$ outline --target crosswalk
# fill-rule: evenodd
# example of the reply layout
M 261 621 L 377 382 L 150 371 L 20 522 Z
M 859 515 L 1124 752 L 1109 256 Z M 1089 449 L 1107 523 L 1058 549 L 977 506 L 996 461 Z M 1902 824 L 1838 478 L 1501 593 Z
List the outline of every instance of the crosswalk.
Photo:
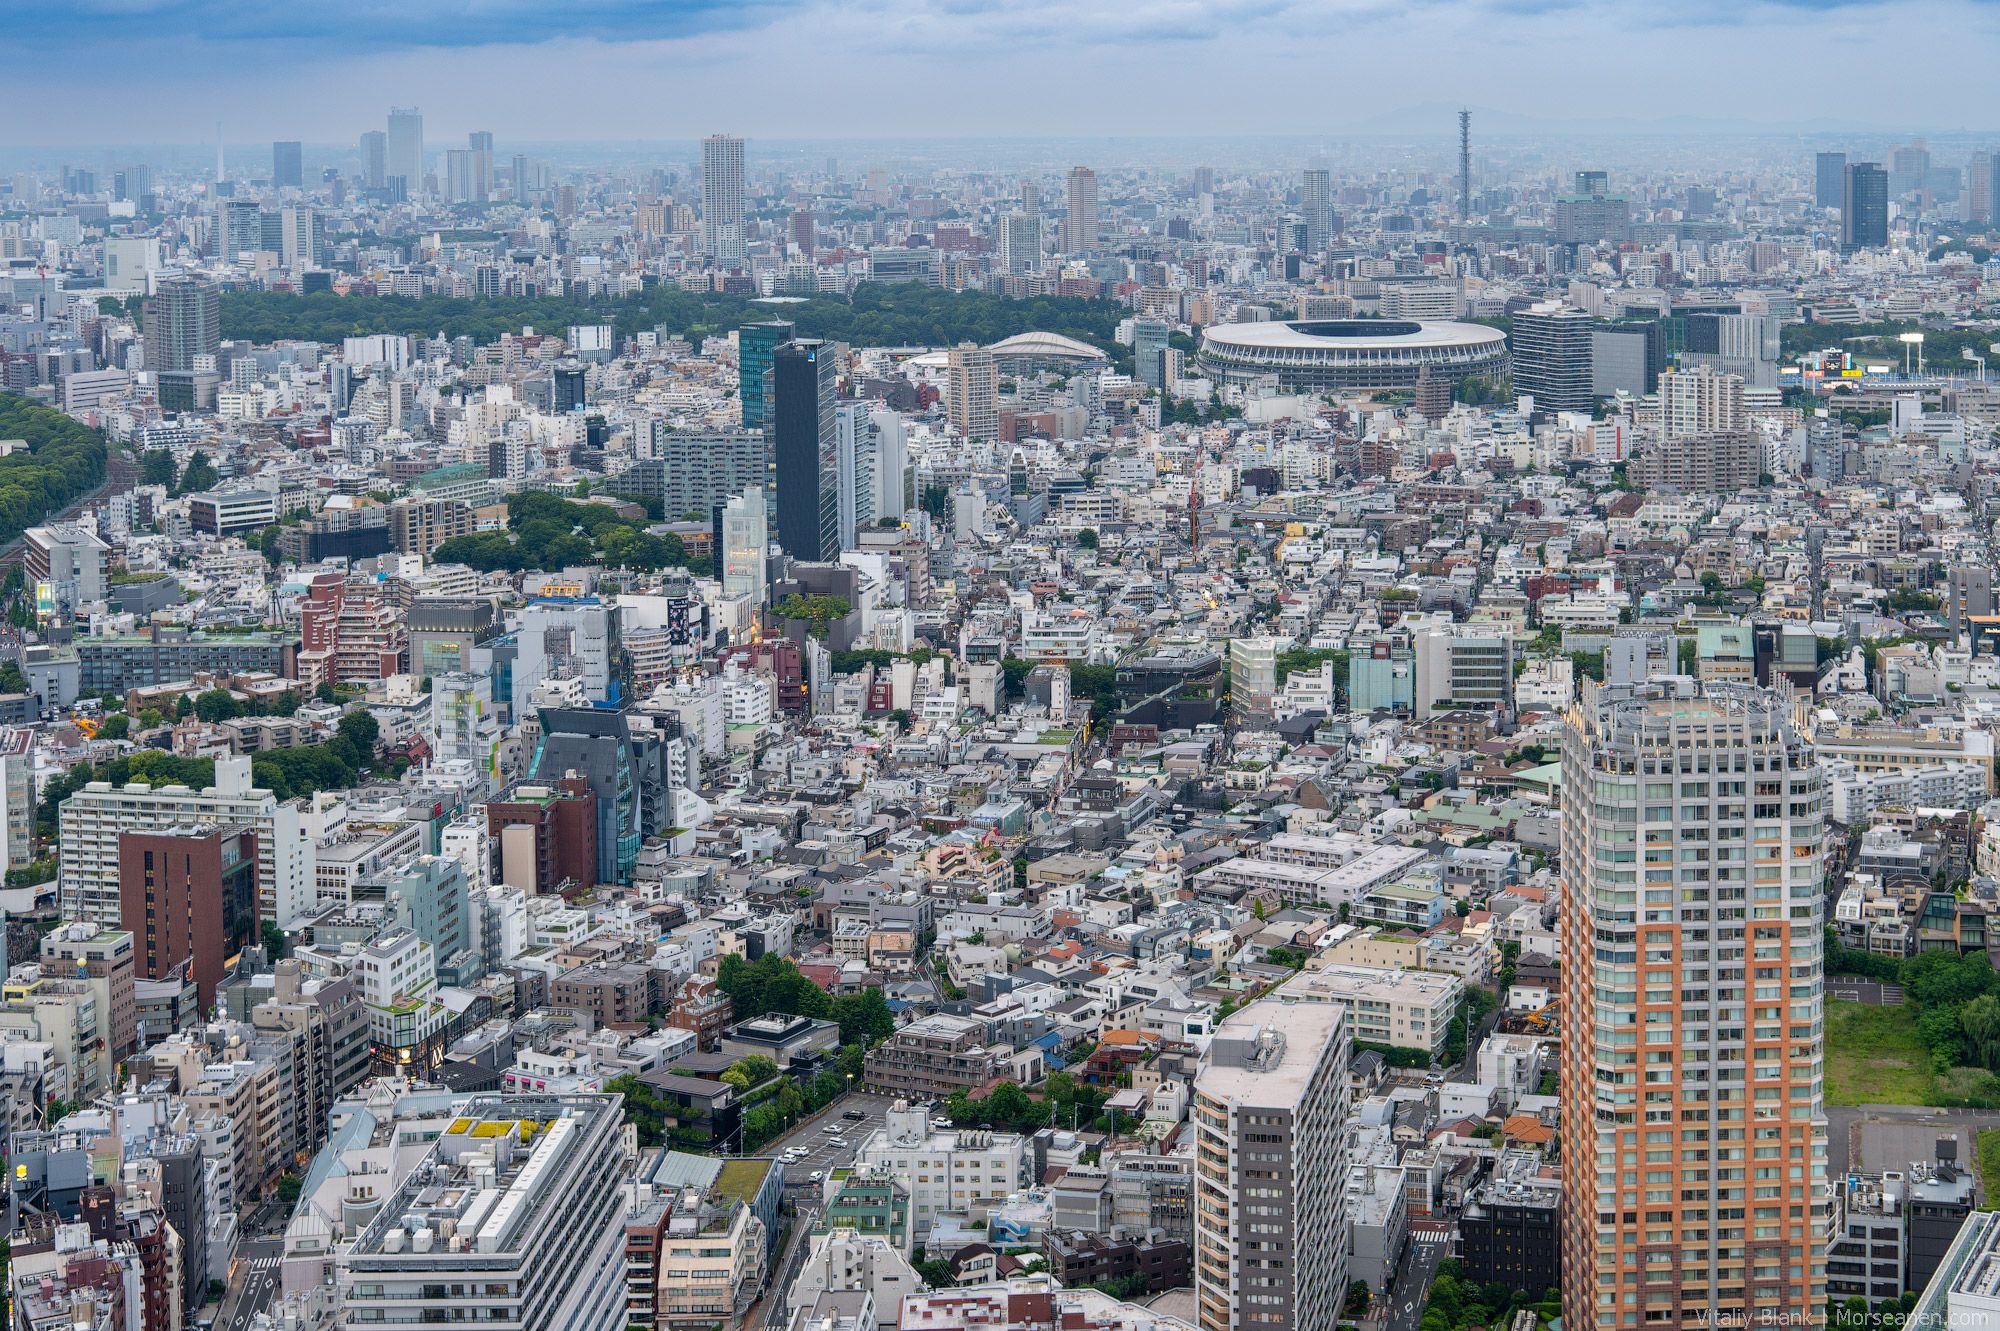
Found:
M 1420 1244 L 1449 1244 L 1452 1240 L 1452 1235 L 1447 1231 L 1416 1230 L 1411 1233 L 1411 1241 Z
M 281 1257 L 272 1256 L 253 1259 L 250 1263 L 251 1270 L 264 1271 L 277 1269 L 281 1263 Z

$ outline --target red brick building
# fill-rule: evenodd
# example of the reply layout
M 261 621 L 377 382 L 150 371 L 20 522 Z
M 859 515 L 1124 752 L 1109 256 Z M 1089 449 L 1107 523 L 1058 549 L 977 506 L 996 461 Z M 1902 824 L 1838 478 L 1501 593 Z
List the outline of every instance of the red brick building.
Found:
M 718 1048 L 724 1031 L 733 1018 L 733 1005 L 730 998 L 711 977 L 695 976 L 688 979 L 674 999 L 666 1024 L 695 1032 L 701 1050 L 712 1051 Z
M 166 977 L 184 961 L 190 961 L 203 1012 L 214 1003 L 216 987 L 224 980 L 226 959 L 257 938 L 257 844 L 254 830 L 240 824 L 211 825 L 119 834 L 119 874 L 122 924 L 135 938 L 135 975 L 153 980 Z

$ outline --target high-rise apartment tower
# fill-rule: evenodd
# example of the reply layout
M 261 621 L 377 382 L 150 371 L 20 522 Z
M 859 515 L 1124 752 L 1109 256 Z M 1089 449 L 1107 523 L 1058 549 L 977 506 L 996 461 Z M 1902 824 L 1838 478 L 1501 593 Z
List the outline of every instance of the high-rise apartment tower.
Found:
M 744 139 L 735 136 L 713 135 L 702 140 L 702 230 L 703 252 L 723 266 L 739 265 L 744 259 L 743 227 L 744 215 Z
M 1099 220 L 1097 178 L 1090 168 L 1081 165 L 1071 168 L 1066 181 L 1066 212 L 1062 226 L 1062 251 L 1067 254 L 1076 254 L 1095 249 L 1099 238 Z
M 1341 1003 L 1287 1000 L 1282 994 L 1250 1005 L 1218 1025 L 1196 1078 L 1191 1118 L 1196 1134 L 1195 1262 L 1198 1323 L 1203 1331 L 1333 1331 L 1344 1303 L 1348 1258 L 1346 1122 L 1350 1098 L 1347 1071 L 1353 1040 Z
M 1563 751 L 1561 1072 L 1565 1166 L 1562 1293 L 1566 1324 L 1577 1327 L 1712 1327 L 1781 1317 L 1819 1326 L 1825 1305 L 1826 1129 L 1823 1106 L 1823 859 L 1827 818 L 1820 768 L 1782 701 L 1764 689 L 1675 677 L 1641 685 L 1585 686 L 1583 701 L 1571 710 Z

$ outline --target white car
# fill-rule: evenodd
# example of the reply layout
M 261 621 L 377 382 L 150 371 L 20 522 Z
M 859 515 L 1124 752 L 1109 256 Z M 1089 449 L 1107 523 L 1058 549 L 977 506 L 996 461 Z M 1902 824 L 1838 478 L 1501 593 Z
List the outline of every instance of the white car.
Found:
M 811 1182 L 816 1183 L 822 1182 L 825 1176 L 824 1171 L 813 1171 L 809 1176 Z
M 821 1132 L 824 1134 L 836 1134 L 841 1131 L 839 1124 L 835 1123 L 828 1123 L 822 1127 Z
M 827 1142 L 829 1146 L 836 1149 L 842 1149 L 846 1148 L 848 1144 L 844 1139 L 836 1137 Z

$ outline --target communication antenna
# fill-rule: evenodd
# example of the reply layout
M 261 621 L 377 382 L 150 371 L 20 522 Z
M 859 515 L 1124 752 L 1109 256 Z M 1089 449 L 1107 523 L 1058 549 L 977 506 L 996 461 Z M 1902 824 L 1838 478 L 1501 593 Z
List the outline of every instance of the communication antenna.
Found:
M 1471 116 L 1469 109 L 1462 109 L 1459 115 L 1460 139 L 1460 191 L 1459 220 L 1463 223 L 1469 223 L 1470 216 L 1471 182 L 1470 130 Z

